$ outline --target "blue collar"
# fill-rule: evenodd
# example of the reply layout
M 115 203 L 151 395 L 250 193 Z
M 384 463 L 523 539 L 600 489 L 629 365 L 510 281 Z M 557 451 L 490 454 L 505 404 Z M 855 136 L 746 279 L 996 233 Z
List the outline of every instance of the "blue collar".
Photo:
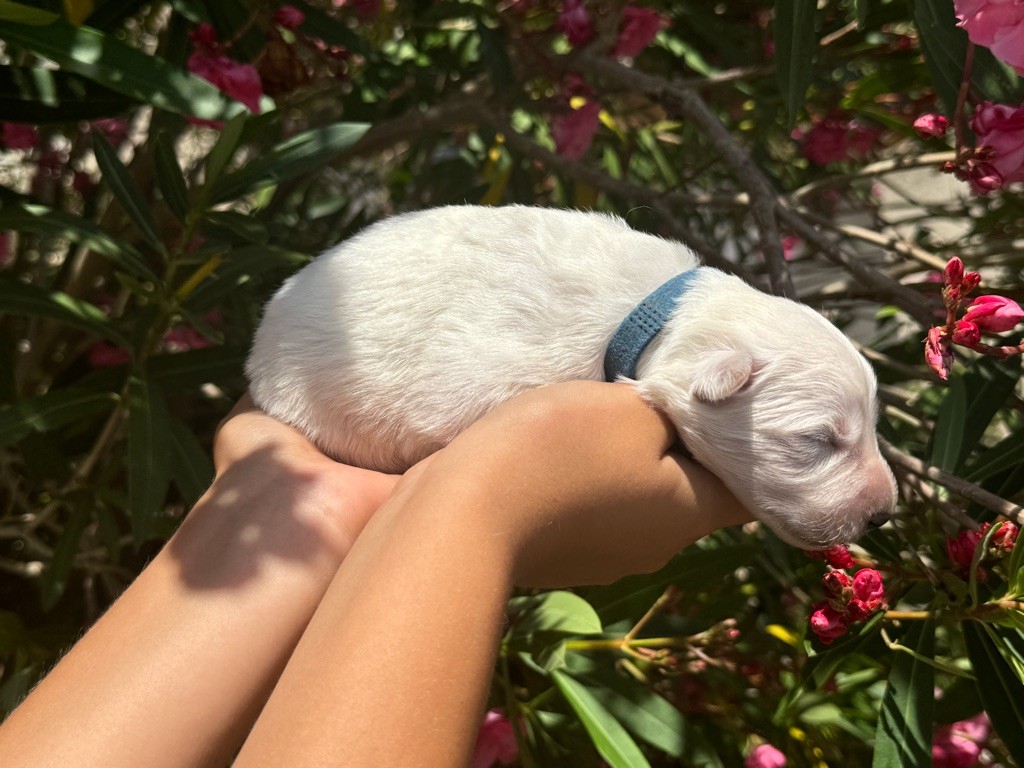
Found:
M 620 324 L 608 345 L 604 361 L 605 380 L 613 383 L 619 376 L 636 379 L 636 370 L 640 356 L 661 330 L 670 317 L 679 298 L 691 287 L 698 274 L 697 267 L 675 276 L 664 283 L 642 301 Z

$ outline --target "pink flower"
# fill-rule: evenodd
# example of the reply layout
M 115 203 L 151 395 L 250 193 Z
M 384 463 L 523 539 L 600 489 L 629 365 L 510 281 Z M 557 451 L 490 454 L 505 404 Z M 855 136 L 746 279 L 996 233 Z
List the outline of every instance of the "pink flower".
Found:
M 836 545 L 825 550 L 815 551 L 806 551 L 806 554 L 813 559 L 823 560 L 834 568 L 843 569 L 854 567 L 854 560 L 847 547 L 843 545 Z
M 1006 182 L 992 163 L 968 160 L 962 175 L 969 183 L 973 192 L 979 196 L 984 196 L 991 192 L 1003 187 Z
M 842 614 L 826 603 L 819 603 L 813 606 L 809 620 L 810 628 L 823 644 L 829 645 L 837 638 L 843 635 L 847 631 L 848 625 Z
M 981 333 L 979 328 L 975 323 L 965 320 L 959 320 L 955 322 L 952 340 L 954 343 L 969 347 L 972 347 L 980 342 Z
M 965 530 L 954 536 L 948 537 L 946 543 L 947 554 L 951 562 L 955 565 L 966 568 L 970 566 L 979 542 L 983 536 L 983 531 L 975 531 Z
M 1004 551 L 1010 551 L 1014 548 L 1019 533 L 1019 529 L 1017 525 L 1011 522 L 1003 522 L 998 524 L 998 528 L 990 541 L 993 546 Z
M 9 150 L 29 150 L 36 146 L 39 140 L 39 135 L 37 130 L 33 126 L 19 123 L 5 123 L 2 124 L 2 137 L 5 147 Z
M 552 134 L 557 152 L 570 159 L 577 160 L 582 157 L 590 146 L 599 124 L 600 105 L 596 102 L 590 101 L 579 108 L 558 116 L 553 120 Z
M 290 5 L 282 5 L 276 12 L 273 18 L 274 22 L 283 28 L 293 30 L 300 26 L 305 21 L 305 16 L 297 7 Z
M 497 761 L 506 766 L 510 764 L 518 757 L 518 751 L 513 724 L 500 710 L 492 709 L 486 713 L 483 723 L 479 730 L 471 762 L 471 768 L 491 768 Z
M 582 0 L 565 0 L 562 10 L 558 17 L 557 28 L 566 35 L 569 42 L 572 46 L 581 46 L 591 41 L 595 35 L 595 31 L 585 8 Z
M 129 353 L 124 349 L 105 342 L 97 342 L 88 349 L 87 356 L 87 360 L 90 367 L 94 368 L 111 367 L 123 364 L 127 362 L 129 358 Z
M 930 138 L 941 137 L 946 134 L 948 126 L 948 120 L 945 116 L 931 113 L 919 116 L 914 122 L 913 126 L 918 135 L 922 138 Z
M 925 347 L 925 360 L 928 365 L 941 379 L 946 380 L 951 371 L 954 360 L 950 339 L 945 333 L 943 327 L 933 327 L 929 329 Z
M 787 760 L 784 754 L 771 744 L 761 744 L 751 751 L 747 757 L 744 764 L 745 768 L 785 768 L 787 765 Z
M 852 621 L 861 621 L 883 608 L 885 604 L 885 590 L 881 575 L 877 570 L 866 568 L 858 571 L 854 578 L 852 587 L 853 597 L 850 601 L 847 613 L 847 618 Z
M 795 129 L 791 136 L 802 144 L 801 148 L 805 157 L 817 165 L 825 165 L 833 162 L 858 158 L 867 155 L 882 133 L 881 129 L 871 128 L 852 119 L 831 117 L 814 124 L 809 130 L 803 129 Z
M 794 235 L 786 235 L 781 238 L 784 259 L 788 261 L 793 259 L 797 249 L 803 243 L 802 239 Z
M 981 275 L 977 272 L 967 272 L 964 276 L 961 286 L 962 295 L 965 296 L 977 288 L 981 281 Z
M 109 118 L 92 121 L 91 128 L 101 130 L 107 139 L 115 146 L 122 144 L 128 136 L 130 125 L 128 120 L 121 118 Z
M 964 275 L 964 265 L 962 261 L 959 257 L 951 257 L 946 265 L 943 274 L 944 284 L 951 287 L 957 288 L 961 285 Z
M 628 6 L 624 9 L 618 38 L 611 53 L 612 57 L 635 57 L 648 45 L 652 42 L 660 29 L 667 25 L 667 20 L 656 12 L 648 8 L 632 6 Z
M 990 48 L 993 54 L 1014 68 L 1020 74 L 1024 75 L 1024 4 L 1011 0 L 953 0 L 959 27 L 964 28 L 973 43 Z
M 263 91 L 259 74 L 254 66 L 237 62 L 223 54 L 211 26 L 203 23 L 190 35 L 195 50 L 186 63 L 189 71 L 206 80 L 226 94 L 244 104 L 255 114 L 260 114 L 260 101 Z M 217 122 L 193 119 L 194 123 L 216 127 L 222 127 Z
M 1008 298 L 994 295 L 983 295 L 976 298 L 968 308 L 962 319 L 976 324 L 981 331 L 998 333 L 1008 331 L 1017 326 L 1024 318 L 1024 311 L 1018 303 Z
M 363 21 L 369 21 L 375 19 L 380 14 L 381 8 L 381 0 L 350 0 L 350 6 L 358 18 Z M 335 0 L 335 5 L 339 7 L 345 4 L 344 0 Z
M 168 351 L 173 352 L 179 352 L 210 347 L 212 343 L 191 325 L 180 325 L 168 331 L 164 336 L 163 341 Z
M 947 725 L 938 726 L 934 733 L 932 749 L 933 768 L 974 768 L 977 764 L 983 745 L 989 734 L 990 724 L 986 713 L 982 712 L 972 718 Z
M 987 101 L 979 104 L 975 109 L 971 119 L 971 128 L 975 133 L 978 146 L 990 147 L 993 153 L 968 171 L 973 185 L 976 177 L 980 186 L 990 186 L 998 180 L 1000 186 L 1024 180 L 1024 104 L 1016 108 L 1003 104 L 996 104 Z M 1018 6 L 1024 14 L 1024 4 Z M 1020 30 L 1024 35 L 1024 20 Z

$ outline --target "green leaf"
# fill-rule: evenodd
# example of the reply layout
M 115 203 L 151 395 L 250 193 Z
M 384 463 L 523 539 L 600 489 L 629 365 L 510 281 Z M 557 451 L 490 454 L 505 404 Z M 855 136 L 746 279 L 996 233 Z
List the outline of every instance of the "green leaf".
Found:
M 969 465 L 965 474 L 966 479 L 977 483 L 1003 471 L 1019 466 L 1024 460 L 1024 431 L 1018 431 L 1011 434 L 978 457 L 975 462 Z
M 593 674 L 576 676 L 608 712 L 617 719 L 636 737 L 656 748 L 674 757 L 682 757 L 685 748 L 686 734 L 689 727 L 681 712 L 662 697 L 634 680 L 626 678 L 612 671 L 599 670 Z
M 128 411 L 128 467 L 129 503 L 134 539 L 140 545 L 157 535 L 157 517 L 162 513 L 169 483 L 169 475 L 166 464 L 168 448 L 169 417 L 163 395 L 155 383 L 138 376 L 131 376 L 127 389 Z
M 1016 357 L 1006 361 L 997 361 L 991 358 L 986 358 L 975 364 L 967 375 L 963 377 L 967 390 L 967 412 L 965 416 L 961 452 L 957 467 L 961 467 L 966 457 L 976 447 L 996 415 L 1013 393 L 1020 376 L 1020 358 Z
M 0 0 L 0 21 L 13 22 L 34 25 L 48 25 L 58 20 L 60 15 L 37 8 L 6 0 Z
M 955 472 L 961 455 L 967 406 L 965 383 L 961 377 L 956 377 L 950 380 L 950 385 L 939 408 L 934 430 L 934 435 L 930 463 L 947 472 Z
M 856 11 L 856 19 L 858 28 L 863 29 L 868 16 L 869 6 L 868 0 L 854 0 L 854 3 Z
M 749 565 L 754 549 L 747 546 L 717 546 L 704 549 L 694 546 L 677 556 L 664 567 L 652 574 L 627 577 L 607 586 L 592 588 L 583 593 L 588 602 L 595 608 L 602 622 L 606 625 L 637 615 L 637 609 L 642 613 L 661 593 L 669 583 L 684 583 L 687 591 L 692 593 L 721 584 L 723 579 L 741 566 Z
M 515 616 L 513 634 L 522 635 L 538 632 L 556 632 L 568 635 L 599 634 L 602 630 L 601 622 L 593 607 L 582 598 L 570 592 L 564 591 L 552 591 L 533 596 L 513 598 L 508 605 L 509 612 Z
M 945 113 L 952 118 L 961 81 L 968 40 L 966 33 L 956 26 L 956 21 L 953 0 L 915 0 L 913 4 L 915 24 L 918 30 L 925 59 L 931 73 L 934 86 L 945 107 Z M 1016 78 L 991 55 L 987 48 L 975 46 L 971 82 L 977 92 L 994 101 L 1010 101 L 1015 94 Z
M 72 512 L 54 549 L 53 555 L 40 580 L 40 599 L 44 610 L 51 610 L 63 595 L 73 566 L 75 556 L 78 552 L 81 537 L 91 518 L 88 507 L 76 504 L 72 506 Z
M 158 57 L 150 55 L 98 30 L 87 27 L 77 27 L 61 21 L 43 26 L 34 26 L 13 23 L 4 25 L 3 38 L 9 45 L 16 45 L 54 61 L 64 70 L 92 80 L 133 99 L 181 115 L 193 115 L 204 120 L 226 120 L 246 109 L 243 105 L 227 97 L 211 84 Z
M 44 394 L 20 402 L 0 411 L 0 447 L 17 443 L 30 434 L 47 432 L 72 423 L 83 422 L 110 411 L 119 400 L 118 396 L 111 392 L 93 392 L 70 388 L 52 390 Z
M 163 241 L 158 233 L 147 202 L 113 147 L 100 130 L 91 133 L 94 152 L 104 180 L 113 194 L 139 230 L 160 254 L 167 252 Z
M 591 691 L 572 677 L 561 671 L 553 671 L 551 676 L 554 683 L 574 711 L 586 730 L 598 752 L 612 768 L 641 768 L 650 765 L 639 748 L 622 725 L 612 716 Z
M 130 344 L 127 339 L 114 328 L 101 310 L 90 303 L 77 299 L 58 291 L 48 291 L 37 286 L 12 280 L 0 279 L 0 307 L 3 313 L 25 316 L 51 318 L 101 336 L 127 348 Z
M 315 170 L 330 162 L 333 158 L 360 139 L 370 126 L 365 123 L 339 123 L 325 127 L 313 129 L 297 135 L 280 144 L 268 153 L 254 158 L 237 170 L 222 179 L 214 186 L 211 203 L 216 203 L 235 198 L 260 187 L 281 182 Z
M 121 113 L 139 102 L 96 83 L 71 73 L 36 67 L 0 66 L 0 113 L 22 122 L 35 124 L 62 123 L 102 118 Z
M 934 698 L 934 667 L 904 652 L 895 652 L 886 690 L 881 702 L 875 738 L 873 768 L 930 768 Z M 914 623 L 901 643 L 927 658 L 934 657 L 935 626 L 932 620 Z
M 164 199 L 171 211 L 180 221 L 184 222 L 191 210 L 187 186 L 176 156 L 175 149 L 166 134 L 162 133 L 156 136 L 155 143 L 154 164 L 157 183 Z
M 215 382 L 222 385 L 234 379 L 241 383 L 243 379 L 243 367 L 248 351 L 245 347 L 211 347 L 175 353 L 160 355 L 149 360 L 147 365 L 149 377 L 167 392 L 175 393 L 194 390 L 206 383 Z
M 9 229 L 20 232 L 30 232 L 44 236 L 64 237 L 110 259 L 133 274 L 148 280 L 157 281 L 156 276 L 135 248 L 114 238 L 91 221 L 70 213 L 30 203 L 5 202 L 0 210 L 0 229 Z
M 777 76 L 790 123 L 794 123 L 804 103 L 807 89 L 813 79 L 813 68 L 818 42 L 815 26 L 817 13 L 817 4 L 811 0 L 778 0 L 775 4 L 775 32 Z
M 993 726 L 1016 763 L 1024 766 L 1024 686 L 1014 674 L 987 631 L 985 625 L 972 621 L 966 621 L 961 624 L 968 654 L 974 670 L 979 694 Z
M 199 286 L 189 297 L 187 301 L 188 306 L 199 311 L 213 306 L 236 289 L 239 281 L 247 277 L 263 275 L 268 272 L 281 271 L 292 272 L 310 261 L 308 255 L 269 245 L 260 246 L 244 246 L 231 251 L 212 277 Z
M 206 492 L 213 480 L 214 469 L 208 453 L 188 428 L 184 422 L 177 418 L 171 416 L 169 435 L 170 451 L 167 458 L 172 479 L 186 504 L 191 506 Z
M 235 152 L 246 124 L 246 113 L 240 113 L 226 123 L 221 131 L 216 143 L 207 156 L 205 164 L 205 175 L 204 186 L 213 187 L 220 179 L 224 171 Z
M 372 45 L 342 21 L 327 14 L 318 7 L 309 4 L 300 0 L 293 3 L 306 16 L 300 28 L 303 32 L 313 37 L 321 39 L 329 45 L 342 47 L 369 60 L 376 60 L 376 53 Z

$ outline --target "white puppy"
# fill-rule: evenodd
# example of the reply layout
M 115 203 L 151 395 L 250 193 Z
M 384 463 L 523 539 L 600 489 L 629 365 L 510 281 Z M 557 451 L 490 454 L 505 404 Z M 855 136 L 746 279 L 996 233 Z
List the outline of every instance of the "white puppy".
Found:
M 686 246 L 631 230 L 621 219 L 599 214 L 525 207 L 488 208 L 465 206 L 427 210 L 384 220 L 322 255 L 286 282 L 268 305 L 246 367 L 254 399 L 265 411 L 299 428 L 333 458 L 368 468 L 399 472 L 443 446 L 497 403 L 541 384 L 574 379 L 603 379 L 606 347 L 619 325 L 643 299 L 672 277 L 699 265 Z M 663 329 L 639 357 L 634 384 L 643 396 L 669 416 L 693 457 L 720 477 L 746 506 L 785 540 L 808 549 L 856 539 L 868 525 L 883 524 L 896 501 L 895 482 L 877 447 L 875 381 L 870 367 L 838 330 L 805 305 L 764 294 L 722 271 L 701 267 L 691 274 Z

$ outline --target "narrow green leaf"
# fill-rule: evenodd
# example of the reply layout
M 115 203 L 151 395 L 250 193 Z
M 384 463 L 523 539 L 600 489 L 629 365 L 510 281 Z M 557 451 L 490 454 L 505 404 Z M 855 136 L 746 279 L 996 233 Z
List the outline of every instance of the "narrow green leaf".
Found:
M 37 286 L 12 280 L 0 279 L 0 315 L 7 313 L 16 315 L 51 318 L 101 336 L 127 348 L 130 344 L 127 339 L 114 328 L 101 310 L 90 303 L 77 299 L 58 291 L 48 291 Z
M 48 25 L 60 19 L 59 15 L 37 8 L 6 0 L 0 0 L 0 20 L 8 22 L 15 22 L 33 25 Z
M 993 725 L 1007 749 L 1017 764 L 1024 765 L 1024 686 L 1014 674 L 982 624 L 971 621 L 966 621 L 961 624 L 969 658 L 974 669 L 979 695 Z
M 935 668 L 904 652 L 896 652 L 879 712 L 872 768 L 930 768 L 933 714 Z M 926 658 L 934 657 L 935 624 L 932 620 L 914 623 L 902 643 Z
M 128 409 L 128 458 L 129 504 L 135 541 L 141 545 L 157 534 L 157 517 L 161 514 L 169 483 L 169 475 L 166 465 L 169 419 L 162 393 L 154 383 L 138 376 L 129 378 L 127 391 Z
M 214 477 L 214 468 L 207 452 L 181 419 L 171 417 L 169 435 L 170 450 L 168 461 L 172 480 L 182 496 L 183 500 L 191 507 L 208 489 Z
M 598 752 L 612 768 L 649 768 L 649 764 L 641 751 L 625 729 L 584 685 L 562 671 L 554 671 L 551 675 L 553 681 L 574 711 L 586 730 Z
M 114 238 L 91 221 L 70 213 L 31 203 L 5 202 L 0 211 L 0 228 L 54 237 L 64 237 L 110 259 L 131 273 L 144 279 L 156 281 L 156 276 L 135 248 Z
M 37 67 L 0 66 L 0 114 L 16 117 L 20 121 L 34 124 L 61 123 L 96 119 L 116 115 L 140 103 L 97 83 L 71 73 Z
M 246 109 L 243 105 L 227 97 L 211 84 L 158 57 L 150 55 L 110 35 L 88 27 L 76 27 L 62 21 L 42 26 L 10 23 L 4 25 L 3 38 L 8 45 L 16 45 L 54 61 L 64 70 L 92 80 L 140 102 L 183 115 L 191 115 L 208 120 L 225 120 Z
M 117 200 L 128 214 L 137 228 L 161 254 L 166 252 L 165 244 L 158 233 L 148 205 L 127 169 L 121 161 L 115 149 L 100 131 L 93 131 L 91 135 L 94 152 L 104 180 Z
M 955 472 L 961 455 L 967 406 L 965 385 L 962 377 L 954 377 L 939 408 L 935 424 L 930 463 L 947 472 Z
M 602 631 L 601 621 L 592 606 L 579 596 L 567 591 L 552 591 L 533 596 L 514 598 L 509 601 L 508 610 L 515 617 L 513 634 L 523 635 L 535 632 L 556 632 L 569 635 L 598 634 Z
M 999 411 L 1006 403 L 1008 398 L 1012 395 L 1020 377 L 1020 358 L 1016 357 L 1006 361 L 998 361 L 991 358 L 986 358 L 973 365 L 970 371 L 963 377 L 967 391 L 967 411 L 965 416 L 961 452 L 957 466 L 961 467 L 965 459 L 975 448 Z
M 160 355 L 151 359 L 148 363 L 148 372 L 151 379 L 159 384 L 165 391 L 173 393 L 194 390 L 206 383 L 216 382 L 222 385 L 233 380 L 243 381 L 243 367 L 248 351 L 245 347 L 212 347 L 176 353 Z
M 248 243 L 265 244 L 269 238 L 266 226 L 255 217 L 234 211 L 216 211 L 208 214 L 204 222 L 203 231 L 212 235 L 211 239 L 216 238 L 228 241 L 240 240 Z
M 63 595 L 73 566 L 75 556 L 78 552 L 81 537 L 91 518 L 88 508 L 77 504 L 72 506 L 72 511 L 54 548 L 53 555 L 40 580 L 40 599 L 44 610 L 51 610 Z
M 869 6 L 868 0 L 854 0 L 857 25 L 859 29 L 863 29 L 868 16 Z
M 304 254 L 269 245 L 245 246 L 233 249 L 211 277 L 198 287 L 189 297 L 187 301 L 188 306 L 199 311 L 212 307 L 237 288 L 239 281 L 250 277 L 271 274 L 289 273 L 309 262 L 311 257 Z
M 617 719 L 636 737 L 656 748 L 674 757 L 682 757 L 684 752 L 688 725 L 679 709 L 654 692 L 634 680 L 625 678 L 613 671 L 600 671 L 592 675 L 576 676 L 613 717 Z
M 223 178 L 214 186 L 211 203 L 216 203 L 235 198 L 260 187 L 281 182 L 321 167 L 361 138 L 370 126 L 365 123 L 339 123 L 326 127 L 313 129 L 297 135 L 280 144 L 265 155 L 256 157 L 239 169 Z
M 1024 460 L 1024 431 L 1016 431 L 980 455 L 967 469 L 965 477 L 973 482 L 980 482 L 996 474 L 1020 465 Z
M 240 113 L 225 124 L 216 143 L 207 156 L 205 164 L 205 174 L 204 185 L 211 188 L 219 181 L 224 171 L 235 152 L 246 124 L 246 113 Z
M 775 4 L 775 34 L 777 70 L 779 84 L 788 113 L 790 124 L 794 122 L 805 101 L 806 91 L 813 78 L 814 59 L 818 44 L 815 26 L 817 13 L 817 4 L 811 0 L 778 0 Z
M 154 158 L 155 172 L 158 186 L 165 201 L 172 212 L 182 223 L 186 219 L 191 209 L 186 182 L 179 166 L 174 148 L 166 134 L 161 133 L 156 137 Z
M 92 392 L 75 389 L 55 389 L 43 394 L 20 402 L 0 411 L 0 447 L 17 443 L 30 434 L 47 432 L 69 424 L 85 421 L 110 411 L 120 398 L 113 392 Z

